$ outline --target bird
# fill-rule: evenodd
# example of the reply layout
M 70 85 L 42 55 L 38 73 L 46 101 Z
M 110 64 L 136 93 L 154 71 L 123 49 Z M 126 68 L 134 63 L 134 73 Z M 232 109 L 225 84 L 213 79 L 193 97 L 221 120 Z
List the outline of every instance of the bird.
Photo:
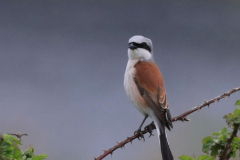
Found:
M 154 60 L 153 55 L 153 45 L 150 39 L 140 35 L 135 35 L 129 39 L 128 48 L 128 60 L 125 72 L 124 79 L 124 88 L 126 93 L 128 97 L 133 103 L 136 108 L 143 114 L 144 118 L 140 126 L 136 132 L 141 132 L 141 128 L 147 118 L 150 117 L 153 121 L 156 127 L 162 155 L 162 160 L 172 160 L 174 159 L 171 151 L 169 145 L 165 129 L 171 130 L 173 127 L 171 119 L 171 114 L 169 108 L 164 84 L 164 80 L 160 70 Z

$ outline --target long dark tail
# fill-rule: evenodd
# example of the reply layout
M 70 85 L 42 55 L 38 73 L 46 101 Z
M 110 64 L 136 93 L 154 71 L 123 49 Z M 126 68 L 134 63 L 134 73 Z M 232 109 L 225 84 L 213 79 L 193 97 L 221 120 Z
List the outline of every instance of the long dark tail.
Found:
M 169 146 L 166 135 L 165 131 L 164 133 L 162 133 L 160 132 L 159 138 L 160 140 L 161 149 L 162 157 L 163 160 L 172 160 L 174 159 Z
M 165 131 L 165 126 L 159 118 L 158 118 L 153 112 L 151 116 L 154 122 L 155 123 L 159 138 L 159 141 L 161 149 L 162 156 L 162 160 L 174 160 L 173 156 L 168 143 L 167 137 Z

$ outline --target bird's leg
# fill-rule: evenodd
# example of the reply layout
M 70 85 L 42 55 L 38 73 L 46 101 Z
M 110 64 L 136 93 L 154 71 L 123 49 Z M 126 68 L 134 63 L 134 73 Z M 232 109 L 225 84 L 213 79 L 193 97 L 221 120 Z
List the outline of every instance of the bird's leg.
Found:
M 150 135 L 148 136 L 150 137 L 155 135 L 153 133 L 152 135 L 153 126 L 151 125 L 155 122 L 150 123 L 152 124 L 147 125 L 144 129 L 147 129 Z
M 142 138 L 144 142 L 145 140 L 144 136 L 141 130 L 141 128 L 145 121 L 148 117 L 147 115 L 146 115 L 143 120 L 137 131 L 134 132 L 134 134 L 138 133 L 139 131 L 140 135 L 138 138 L 140 141 Z

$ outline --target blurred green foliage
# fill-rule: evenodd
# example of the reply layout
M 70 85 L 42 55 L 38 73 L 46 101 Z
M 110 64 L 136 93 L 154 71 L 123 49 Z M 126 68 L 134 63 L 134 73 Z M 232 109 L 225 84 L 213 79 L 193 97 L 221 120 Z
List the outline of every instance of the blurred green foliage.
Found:
M 34 149 L 31 145 L 29 149 L 24 152 L 25 151 L 20 151 L 19 147 L 17 146 L 21 145 L 21 143 L 16 137 L 6 134 L 4 134 L 0 139 L 0 160 L 42 160 L 47 158 L 47 155 L 44 154 L 37 156 L 34 154 Z
M 209 154 L 207 155 L 202 155 L 198 158 L 184 155 L 179 157 L 179 159 L 184 160 L 213 160 L 222 155 L 223 151 L 227 145 L 228 143 L 228 141 L 232 134 L 232 132 L 228 132 L 226 127 L 224 127 L 218 132 L 214 132 L 213 131 L 212 136 L 208 136 L 204 138 L 202 142 L 203 144 L 202 150 L 203 152 Z M 238 107 L 234 110 L 234 112 L 224 116 L 223 118 L 226 119 L 228 126 L 234 128 L 239 126 L 240 124 L 240 100 L 236 100 L 238 101 L 234 105 Z M 236 156 L 236 151 L 240 149 L 240 138 L 238 137 L 234 137 L 231 143 L 227 153 L 229 157 L 235 158 Z

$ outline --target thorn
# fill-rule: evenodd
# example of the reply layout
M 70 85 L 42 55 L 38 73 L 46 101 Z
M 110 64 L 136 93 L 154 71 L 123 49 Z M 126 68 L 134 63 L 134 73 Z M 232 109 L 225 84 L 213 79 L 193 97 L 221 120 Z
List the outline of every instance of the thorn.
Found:
M 110 152 L 111 156 L 112 159 L 113 152 Z
M 214 100 L 214 103 L 217 103 L 217 100 Z
M 110 151 L 111 157 L 112 158 L 113 153 L 113 149 L 111 147 Z
M 98 160 L 95 158 L 94 156 L 94 160 Z
M 128 138 L 127 136 L 128 141 L 131 142 L 131 146 L 132 145 L 132 141 L 129 136 Z
M 121 146 L 121 142 L 116 141 L 118 142 L 117 143 L 119 146 L 120 147 L 123 149 L 123 146 Z

